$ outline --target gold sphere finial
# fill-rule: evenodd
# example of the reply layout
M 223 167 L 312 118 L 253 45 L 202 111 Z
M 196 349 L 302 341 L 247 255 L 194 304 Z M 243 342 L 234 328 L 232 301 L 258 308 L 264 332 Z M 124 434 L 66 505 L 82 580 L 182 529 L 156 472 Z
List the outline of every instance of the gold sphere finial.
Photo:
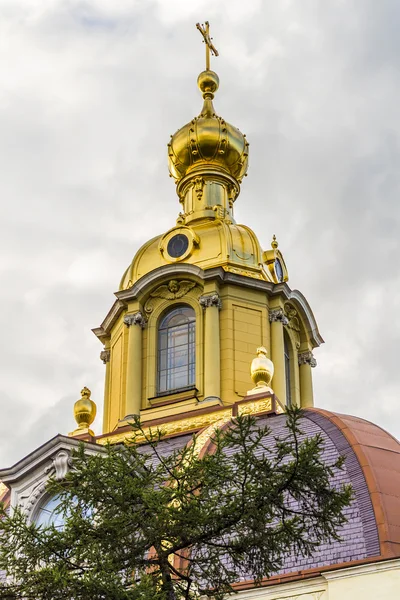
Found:
M 274 249 L 278 248 L 278 242 L 275 234 L 274 233 L 271 243 L 271 247 Z
M 203 95 L 203 98 L 213 98 L 215 93 L 219 87 L 219 77 L 214 71 L 210 70 L 205 70 L 200 73 L 198 77 L 197 82 L 199 88 Z
M 74 404 L 74 416 L 79 428 L 72 434 L 89 433 L 90 435 L 94 435 L 90 428 L 90 426 L 93 422 L 95 418 L 97 410 L 96 405 L 90 397 L 91 393 L 90 389 L 85 386 L 81 391 L 81 398 Z
M 267 356 L 267 351 L 265 347 L 261 346 L 256 350 L 257 357 L 252 360 L 251 367 L 251 376 L 255 386 L 251 392 L 252 393 L 260 393 L 264 391 L 268 391 L 273 392 L 269 386 L 274 373 L 274 366 L 271 360 Z

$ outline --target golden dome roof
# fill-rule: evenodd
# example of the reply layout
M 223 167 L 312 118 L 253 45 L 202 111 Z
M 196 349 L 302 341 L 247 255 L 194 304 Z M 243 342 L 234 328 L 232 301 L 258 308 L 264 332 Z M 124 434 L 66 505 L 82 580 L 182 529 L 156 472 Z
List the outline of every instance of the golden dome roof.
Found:
M 204 103 L 200 115 L 177 131 L 171 138 L 168 148 L 169 169 L 172 177 L 178 182 L 188 174 L 196 175 L 202 172 L 212 170 L 228 174 L 240 183 L 248 168 L 248 143 L 245 136 L 235 127 L 216 115 L 212 101 L 219 86 L 219 79 L 217 74 L 210 70 L 205 70 L 198 76 L 198 85 L 203 95 Z

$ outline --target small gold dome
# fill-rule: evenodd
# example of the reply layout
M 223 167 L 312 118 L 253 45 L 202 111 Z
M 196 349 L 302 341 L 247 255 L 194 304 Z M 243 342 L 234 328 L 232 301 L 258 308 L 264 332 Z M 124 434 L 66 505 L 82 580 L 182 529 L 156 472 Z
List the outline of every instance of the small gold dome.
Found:
M 247 171 L 248 165 L 248 143 L 245 136 L 235 127 L 216 115 L 212 102 L 213 97 L 219 86 L 219 79 L 217 74 L 209 69 L 199 74 L 198 85 L 203 95 L 204 103 L 200 115 L 180 129 L 172 136 L 168 148 L 169 169 L 172 177 L 178 182 L 191 172 L 198 173 L 202 171 L 213 170 L 226 173 L 234 178 L 240 183 Z

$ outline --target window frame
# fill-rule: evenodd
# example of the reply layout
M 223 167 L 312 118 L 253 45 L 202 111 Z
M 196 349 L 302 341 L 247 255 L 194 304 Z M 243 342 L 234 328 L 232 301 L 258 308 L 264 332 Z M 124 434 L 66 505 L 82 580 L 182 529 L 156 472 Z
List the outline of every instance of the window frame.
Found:
M 171 394 L 187 389 L 194 389 L 196 381 L 196 314 L 194 308 L 186 304 L 178 304 L 168 309 L 159 317 L 157 327 L 157 361 L 156 372 L 157 376 L 156 389 L 156 396 L 163 396 Z M 164 324 L 167 319 L 171 319 L 179 314 L 183 309 L 192 312 L 186 323 L 186 343 L 182 344 L 182 350 L 186 349 L 186 353 L 188 357 L 187 362 L 180 367 L 176 362 L 169 364 L 170 359 L 169 352 L 180 346 L 176 345 L 169 345 L 171 330 L 181 328 L 185 323 L 173 325 Z M 171 372 L 177 369 L 183 369 L 186 367 L 187 372 L 186 375 L 187 381 L 185 385 L 172 385 L 170 382 L 174 376 Z M 162 352 L 166 352 L 166 367 L 161 369 Z M 165 387 L 161 385 L 162 372 L 166 377 Z M 166 348 L 161 347 L 163 334 Z M 175 374 L 175 378 L 179 378 L 179 374 Z M 193 360 L 189 359 L 193 353 Z M 194 339 L 190 340 L 191 334 Z
M 196 318 L 195 364 L 195 386 L 188 389 L 196 389 L 196 397 L 201 399 L 204 394 L 204 383 L 203 379 L 204 367 L 203 345 L 204 339 L 204 312 L 198 301 L 199 290 L 195 288 L 185 296 L 184 301 L 173 301 L 165 299 L 160 299 L 154 307 L 149 317 L 147 326 L 143 331 L 143 355 L 144 373 L 142 406 L 151 407 L 156 398 L 166 400 L 169 396 L 173 397 L 173 393 L 157 394 L 157 360 L 158 338 L 158 324 L 160 320 L 166 312 L 180 305 L 186 305 L 194 309 Z

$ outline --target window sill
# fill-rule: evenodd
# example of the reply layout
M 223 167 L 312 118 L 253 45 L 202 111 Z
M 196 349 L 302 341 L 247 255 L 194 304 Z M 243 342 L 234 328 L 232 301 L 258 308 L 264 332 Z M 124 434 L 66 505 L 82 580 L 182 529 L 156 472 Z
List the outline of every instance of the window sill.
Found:
M 148 401 L 151 407 L 168 405 L 169 404 L 194 399 L 198 400 L 198 389 L 193 386 L 185 388 L 182 388 L 178 390 L 174 390 L 168 391 L 151 398 L 148 398 Z

